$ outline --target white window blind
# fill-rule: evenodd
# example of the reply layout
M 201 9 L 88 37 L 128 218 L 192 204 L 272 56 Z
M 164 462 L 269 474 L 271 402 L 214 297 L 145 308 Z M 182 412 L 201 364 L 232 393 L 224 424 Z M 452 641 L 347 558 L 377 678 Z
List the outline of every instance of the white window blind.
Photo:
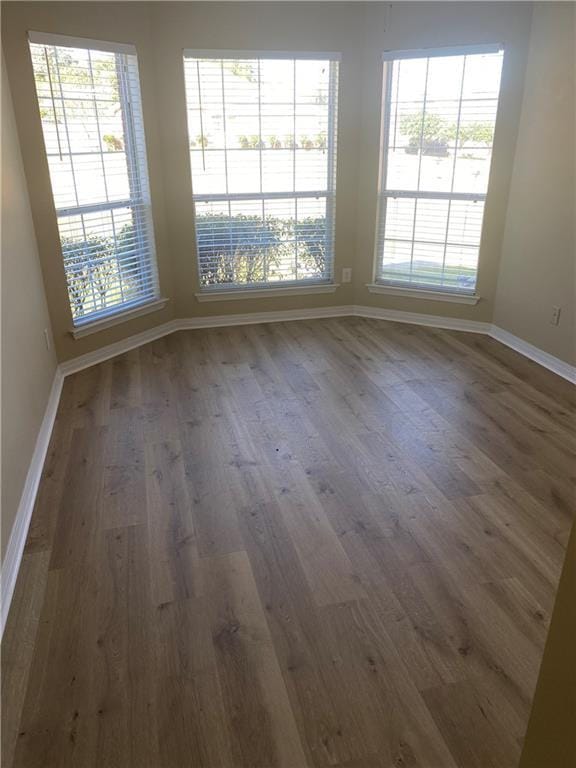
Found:
M 383 136 L 382 140 L 376 263 L 376 281 L 391 285 L 417 287 L 462 293 L 474 293 L 475 289 L 485 200 L 487 190 L 498 101 L 503 53 L 499 46 L 385 54 L 384 69 Z
M 136 50 L 131 46 L 86 41 L 39 33 L 30 33 L 30 46 L 38 99 L 73 320 L 77 326 L 153 300 L 158 294 L 158 286 Z
M 199 275 L 201 290 L 284 285 L 331 281 L 333 274 L 333 240 L 335 195 L 338 58 L 337 54 L 237 54 L 229 52 L 185 52 L 184 61 Z

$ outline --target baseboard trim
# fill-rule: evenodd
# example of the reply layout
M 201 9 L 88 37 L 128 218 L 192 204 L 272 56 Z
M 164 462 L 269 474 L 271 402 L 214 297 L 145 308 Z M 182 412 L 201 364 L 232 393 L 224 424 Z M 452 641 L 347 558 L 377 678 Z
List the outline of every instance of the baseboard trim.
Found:
M 28 471 L 15 520 L 11 532 L 1 570 L 1 580 L 0 637 L 2 637 L 4 630 L 19 571 L 29 527 L 57 412 L 64 378 L 60 365 L 55 372 L 53 382 Z
M 488 334 L 491 327 L 489 323 L 394 310 L 368 307 L 359 305 L 342 305 L 337 306 L 279 311 L 274 311 L 194 317 L 176 319 L 149 330 L 86 354 L 64 362 L 60 366 L 63 376 L 67 376 L 177 331 L 275 322 L 356 316 L 453 330 Z
M 353 314 L 353 307 L 349 305 L 337 306 L 279 311 L 258 312 L 241 314 L 195 317 L 175 321 L 178 325 L 178 330 L 182 330 L 253 324 L 276 322 L 283 322 L 295 320 L 305 320 L 349 316 Z
M 576 366 L 571 365 L 505 330 L 496 325 L 492 325 L 489 335 L 496 340 L 565 379 L 572 383 L 576 383 Z
M 490 324 L 484 322 L 439 316 L 373 307 L 357 305 L 352 308 L 354 316 L 418 325 L 443 329 L 486 334 L 490 332 Z
M 174 320 L 95 351 L 61 363 L 57 368 L 16 517 L 1 570 L 1 591 L 0 638 L 3 633 L 23 553 L 28 530 L 57 411 L 64 378 L 79 371 L 102 362 L 177 331 L 273 322 L 354 316 L 487 335 L 571 382 L 576 383 L 576 367 L 566 363 L 506 331 L 490 323 L 357 305 L 346 305 L 333 307 L 185 318 Z
M 170 334 L 179 329 L 178 325 L 179 321 L 173 320 L 143 332 L 106 346 L 94 351 L 63 362 L 59 367 L 63 377 L 73 374 L 114 357 Z

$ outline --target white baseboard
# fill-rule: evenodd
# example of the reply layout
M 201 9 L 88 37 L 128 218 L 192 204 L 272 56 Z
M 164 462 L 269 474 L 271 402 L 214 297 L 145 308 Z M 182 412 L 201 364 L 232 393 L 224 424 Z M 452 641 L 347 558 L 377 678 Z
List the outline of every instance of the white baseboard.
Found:
M 174 320 L 95 351 L 64 362 L 58 367 L 38 437 L 1 571 L 1 636 L 3 632 L 21 561 L 29 525 L 56 414 L 64 377 L 180 330 L 195 329 L 308 319 L 354 316 L 420 325 L 430 327 L 483 334 L 488 335 L 571 382 L 576 382 L 576 368 L 545 352 L 502 329 L 489 323 L 357 305 L 339 306 L 310 309 L 196 317 Z
M 490 332 L 490 323 L 463 319 L 446 317 L 381 308 L 356 305 L 352 308 L 354 316 L 377 319 L 444 329 L 486 334 Z
M 572 383 L 576 383 L 576 366 L 571 365 L 516 336 L 496 325 L 491 325 L 490 336 L 500 342 Z
M 1 581 L 0 638 L 3 634 L 23 554 L 29 526 L 44 465 L 59 404 L 64 376 L 59 366 L 55 373 L 52 386 L 28 471 L 19 505 L 7 547 L 1 570 Z
M 179 329 L 178 325 L 179 321 L 173 320 L 117 342 L 98 349 L 94 351 L 68 360 L 60 364 L 59 369 L 64 377 L 100 363 L 169 334 Z
M 60 364 L 61 373 L 65 376 L 72 374 L 177 331 L 286 321 L 355 316 L 421 325 L 431 327 L 488 334 L 491 327 L 489 323 L 385 309 L 375 308 L 357 305 L 343 305 L 308 309 L 301 309 L 194 317 L 176 319 L 141 333 Z

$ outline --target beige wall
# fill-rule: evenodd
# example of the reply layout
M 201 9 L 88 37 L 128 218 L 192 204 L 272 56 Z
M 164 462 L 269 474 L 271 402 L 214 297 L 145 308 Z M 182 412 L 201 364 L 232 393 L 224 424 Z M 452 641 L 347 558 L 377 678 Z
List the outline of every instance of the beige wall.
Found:
M 1 397 L 2 417 L 2 477 L 1 510 L 2 561 L 4 556 L 50 391 L 56 366 L 54 350 L 46 348 L 44 330 L 50 327 L 40 266 L 13 112 L 10 92 L 3 65 L 2 70 L 2 223 L 1 241 L 2 355 Z
M 570 364 L 576 362 L 574 305 L 576 297 L 575 270 L 576 255 L 574 222 L 575 214 L 575 42 L 576 37 L 574 4 L 568 3 L 538 3 L 534 10 L 529 57 L 526 73 L 524 96 L 506 221 L 494 318 L 497 325 Z M 551 325 L 550 320 L 553 305 L 562 307 L 559 326 Z
M 167 3 L 3 3 L 3 37 L 38 238 L 58 356 L 65 360 L 176 317 L 289 309 L 357 303 L 484 320 L 491 319 L 504 219 L 520 108 L 532 6 L 520 3 Z M 230 49 L 340 51 L 342 55 L 340 84 L 336 235 L 336 278 L 344 265 L 353 267 L 353 284 L 342 285 L 334 294 L 282 297 L 199 304 L 193 296 L 198 287 L 195 259 L 190 170 L 188 160 L 182 58 L 183 47 Z M 165 310 L 76 341 L 69 334 L 71 323 L 26 37 L 29 29 L 135 43 L 138 49 L 162 294 L 172 299 Z M 380 107 L 381 51 L 386 48 L 414 48 L 482 42 L 505 42 L 506 52 L 503 76 L 503 96 L 495 142 L 494 159 L 479 275 L 480 303 L 475 307 L 368 294 L 365 283 L 372 280 Z

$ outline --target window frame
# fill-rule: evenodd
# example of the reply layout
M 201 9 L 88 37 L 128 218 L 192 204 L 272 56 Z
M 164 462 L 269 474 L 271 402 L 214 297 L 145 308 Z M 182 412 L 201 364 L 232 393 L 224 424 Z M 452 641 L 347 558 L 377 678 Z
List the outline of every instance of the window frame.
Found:
M 380 277 L 380 271 L 383 260 L 383 243 L 380 239 L 380 232 L 385 233 L 386 206 L 388 198 L 396 199 L 400 198 L 438 200 L 482 201 L 485 206 L 489 188 L 495 138 L 492 143 L 488 179 L 485 192 L 479 193 L 387 189 L 386 182 L 388 167 L 388 141 L 391 119 L 391 106 L 393 62 L 408 59 L 427 59 L 439 57 L 463 56 L 502 53 L 504 63 L 505 47 L 503 43 L 488 43 L 416 49 L 385 50 L 381 55 L 382 75 L 380 134 L 379 143 L 380 153 L 378 170 L 376 219 L 372 281 L 367 286 L 370 292 L 469 304 L 476 304 L 480 298 L 477 292 L 480 262 L 478 261 L 474 288 L 469 290 L 443 285 L 434 286 L 433 284 L 390 280 Z M 494 138 L 496 133 L 501 105 L 502 81 L 500 80 L 496 112 L 494 123 Z M 478 250 L 480 257 L 484 228 L 484 208 Z
M 66 289 L 72 321 L 71 333 L 75 339 L 138 316 L 163 308 L 167 302 L 160 294 L 155 235 L 149 181 L 148 156 L 146 143 L 137 49 L 134 44 L 98 40 L 52 33 L 29 31 L 27 36 L 30 54 L 32 58 L 32 45 L 105 52 L 120 56 L 133 56 L 135 72 L 129 73 L 127 66 L 122 66 L 119 58 L 115 59 L 118 83 L 118 90 L 125 147 L 126 173 L 129 196 L 122 199 L 57 207 L 51 172 L 48 168 L 52 198 L 58 231 L 60 254 L 66 278 Z M 134 237 L 139 244 L 134 257 L 141 266 L 143 272 L 148 274 L 148 284 L 151 290 L 144 295 L 74 318 L 68 286 L 68 277 L 58 222 L 60 218 L 86 215 L 102 211 L 111 212 L 116 209 L 130 209 L 134 224 Z M 49 157 L 40 110 L 41 94 L 37 91 L 36 74 L 33 67 L 34 85 L 44 147 L 44 157 L 49 167 Z M 135 119 L 133 106 L 138 101 L 138 126 Z M 67 118 L 63 127 L 67 136 L 69 127 Z M 141 139 L 136 139 L 136 131 L 141 131 Z M 102 138 L 100 137 L 100 156 L 102 156 Z M 96 126 L 100 119 L 96 113 Z M 71 159 L 74 153 L 70 151 L 68 155 Z M 76 183 L 72 169 L 75 192 Z
M 335 281 L 335 240 L 338 118 L 339 86 L 339 67 L 342 57 L 342 53 L 331 51 L 313 52 L 303 51 L 237 50 L 184 48 L 182 52 L 182 62 L 185 88 L 184 99 L 185 107 L 188 112 L 186 85 L 186 59 L 243 60 L 324 60 L 330 62 L 327 144 L 327 179 L 326 190 L 280 192 L 232 193 L 222 194 L 218 193 L 196 194 L 194 190 L 194 173 L 189 151 L 188 159 L 192 184 L 192 203 L 195 228 L 194 244 L 195 248 L 198 291 L 195 295 L 198 301 L 209 301 L 224 298 L 237 299 L 248 293 L 255 298 L 271 295 L 293 295 L 299 289 L 306 293 L 331 291 L 340 286 Z M 328 254 L 326 274 L 320 278 L 272 281 L 255 283 L 220 283 L 202 286 L 200 278 L 201 272 L 196 223 L 196 203 L 215 201 L 230 202 L 246 200 L 275 200 L 319 199 L 326 198 L 326 250 Z M 187 140 L 191 139 L 187 117 Z M 336 64 L 336 78 L 331 69 Z

